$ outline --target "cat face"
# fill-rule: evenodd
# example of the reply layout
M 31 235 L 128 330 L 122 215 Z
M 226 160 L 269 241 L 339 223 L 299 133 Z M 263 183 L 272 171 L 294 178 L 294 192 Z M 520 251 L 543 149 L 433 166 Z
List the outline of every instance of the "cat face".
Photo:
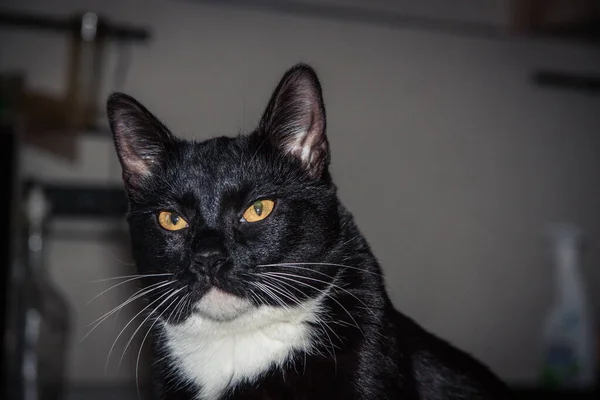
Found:
M 262 305 L 284 307 L 318 297 L 332 280 L 335 270 L 326 264 L 329 253 L 339 239 L 340 221 L 336 191 L 328 171 L 330 152 L 325 132 L 326 122 L 320 85 L 311 67 L 298 65 L 286 73 L 273 94 L 257 129 L 253 133 L 232 138 L 220 137 L 198 143 L 178 139 L 155 117 L 134 99 L 123 94 L 113 94 L 108 101 L 108 112 L 130 205 L 128 218 L 134 256 L 140 273 L 152 275 L 145 280 L 147 296 L 153 308 L 162 319 L 177 325 L 194 313 L 216 321 L 233 320 Z

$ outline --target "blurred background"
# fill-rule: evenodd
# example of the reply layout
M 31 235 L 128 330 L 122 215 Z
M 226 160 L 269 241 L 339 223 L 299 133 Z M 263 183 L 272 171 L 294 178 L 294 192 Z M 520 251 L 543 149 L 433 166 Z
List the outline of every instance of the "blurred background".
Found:
M 586 369 L 600 358 L 595 345 L 600 334 L 600 1 L 423 0 L 419 1 L 297 0 L 204 1 L 200 0 L 3 0 L 0 9 L 1 138 L 5 232 L 3 244 L 3 383 L 10 399 L 136 399 L 136 376 L 141 387 L 148 385 L 148 353 L 139 349 L 149 326 L 140 327 L 142 302 L 132 301 L 106 319 L 98 319 L 134 295 L 137 282 L 114 278 L 136 274 L 129 251 L 119 167 L 107 125 L 104 104 L 109 92 L 119 90 L 135 96 L 180 136 L 199 140 L 253 129 L 281 74 L 297 61 L 312 64 L 322 79 L 332 151 L 332 170 L 342 200 L 353 213 L 383 266 L 394 305 L 430 330 L 480 358 L 510 384 L 530 394 L 550 384 L 544 378 L 549 318 L 560 283 L 547 230 L 550 223 L 570 223 L 585 234 L 577 270 L 587 300 L 575 304 L 587 333 L 573 345 L 588 357 Z M 572 384 L 584 397 L 593 384 Z

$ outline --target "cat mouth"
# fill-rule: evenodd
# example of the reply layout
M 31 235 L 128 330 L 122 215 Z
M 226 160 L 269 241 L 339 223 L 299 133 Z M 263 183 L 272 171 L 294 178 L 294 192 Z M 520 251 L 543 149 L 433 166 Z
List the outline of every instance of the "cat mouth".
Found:
M 203 317 L 217 321 L 230 321 L 244 314 L 255 306 L 248 300 L 235 295 L 214 286 L 194 305 L 193 312 Z

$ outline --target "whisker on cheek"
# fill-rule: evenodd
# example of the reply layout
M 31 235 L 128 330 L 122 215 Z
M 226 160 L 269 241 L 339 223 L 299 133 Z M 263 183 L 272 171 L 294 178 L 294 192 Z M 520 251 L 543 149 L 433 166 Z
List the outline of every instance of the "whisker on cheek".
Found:
M 337 360 L 335 352 L 335 349 L 340 347 L 335 345 L 332 339 L 327 330 L 327 329 L 336 336 L 340 344 L 342 340 L 339 336 L 319 315 L 315 315 L 317 316 L 316 322 L 321 328 L 323 332 L 326 336 L 332 349 L 327 348 L 334 361 L 335 367 L 337 371 Z M 277 285 L 277 279 L 271 279 L 271 283 L 263 282 L 263 284 L 278 292 L 287 298 L 291 300 L 300 307 L 304 309 L 307 313 L 311 314 L 313 313 L 309 310 L 288 290 Z
M 80 343 L 84 341 L 92 332 L 112 315 L 119 312 L 122 309 L 128 305 L 152 292 L 161 289 L 175 282 L 170 281 L 168 282 L 160 282 L 156 284 L 150 286 L 145 289 L 139 291 L 128 299 L 112 310 L 88 324 L 88 326 L 94 325 L 88 332 L 80 341 Z
M 140 398 L 139 377 L 139 363 L 144 344 L 147 338 L 152 330 L 156 324 L 164 314 L 171 306 L 177 302 L 177 298 L 174 301 L 170 303 L 160 315 L 156 317 L 154 321 L 143 338 L 139 349 L 136 361 L 135 374 L 136 387 L 138 395 L 138 398 Z M 181 304 L 181 303 L 185 296 L 183 296 L 172 310 L 177 310 L 177 305 Z M 121 358 L 123 358 L 124 354 L 127 349 L 126 347 Z M 145 323 L 140 324 L 140 327 Z M 132 339 L 135 335 L 135 332 L 132 337 Z M 177 292 L 173 293 L 176 294 Z
M 132 342 L 137 333 L 156 311 L 158 309 L 164 304 L 171 298 L 184 289 L 185 288 L 181 288 L 174 291 L 165 298 L 158 306 L 153 309 L 139 325 L 138 327 L 131 336 L 125 347 L 121 357 L 119 360 L 118 367 L 119 368 L 121 364 L 125 354 L 128 348 Z
M 371 271 L 365 269 L 347 265 L 334 263 L 305 262 L 300 262 L 296 263 L 285 263 L 265 264 L 261 264 L 256 267 L 278 267 L 299 268 L 296 266 L 304 266 L 302 265 L 309 266 L 311 265 L 316 266 L 327 266 L 336 267 L 358 271 L 362 273 L 372 274 L 378 276 L 383 276 L 383 274 L 379 272 Z
M 104 290 L 95 296 L 90 300 L 87 303 L 87 305 L 91 304 L 94 300 L 113 289 L 129 282 L 143 278 L 153 277 L 158 276 L 169 276 L 173 274 L 160 274 L 158 275 L 150 275 L 134 276 L 129 278 L 124 281 L 118 283 Z M 119 277 L 119 279 L 121 278 L 123 277 Z
M 267 272 L 263 274 L 269 274 L 269 276 L 278 275 L 294 277 L 311 281 L 325 284 L 337 290 L 339 290 L 347 294 L 352 297 L 364 306 L 365 309 L 370 312 L 373 316 L 377 318 L 377 316 L 371 307 L 367 306 L 364 301 L 357 296 L 353 293 L 346 289 L 336 284 L 322 280 L 306 276 L 299 275 L 280 272 Z M 328 275 L 315 271 L 311 270 L 307 268 L 301 268 L 303 269 L 318 273 L 329 277 Z
M 280 273 L 282 274 L 275 275 L 279 277 L 278 278 L 306 287 L 310 288 L 323 295 L 329 298 L 338 304 L 347 314 L 353 322 L 358 330 L 364 335 L 364 333 L 355 319 L 345 306 L 343 305 L 336 299 L 328 293 L 327 289 L 319 289 L 314 286 L 301 281 L 296 278 L 306 278 L 301 276 L 291 274 L 287 274 L 289 276 L 284 276 L 286 274 Z M 293 286 L 289 282 L 288 285 Z M 272 275 L 267 272 L 266 274 Z
M 97 283 L 115 280 L 120 279 L 137 278 L 141 279 L 142 278 L 155 277 L 166 276 L 170 276 L 174 274 L 170 273 L 163 273 L 161 274 L 145 274 L 141 275 L 139 274 L 131 275 L 119 276 L 107 278 L 99 279 L 90 281 L 87 283 Z
M 156 299 L 148 304 L 133 317 L 130 320 L 123 328 L 117 336 L 114 341 L 108 353 L 106 362 L 105 367 L 105 371 L 108 371 L 108 366 L 110 359 L 111 354 L 117 342 L 121 336 L 125 332 L 126 328 L 132 324 L 135 319 L 147 310 L 153 305 L 159 301 L 163 299 L 174 291 L 172 289 L 161 295 Z

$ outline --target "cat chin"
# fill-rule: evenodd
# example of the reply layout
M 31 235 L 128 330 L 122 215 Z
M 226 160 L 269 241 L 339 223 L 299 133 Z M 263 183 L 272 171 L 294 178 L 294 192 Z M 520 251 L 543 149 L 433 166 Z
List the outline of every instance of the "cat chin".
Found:
M 255 307 L 249 300 L 233 295 L 215 287 L 212 287 L 193 308 L 194 312 L 205 318 L 219 322 L 233 321 L 251 310 Z
M 195 398 L 210 399 L 218 399 L 227 387 L 234 387 L 241 382 L 254 382 L 274 366 L 283 367 L 293 356 L 294 352 L 310 352 L 314 345 L 312 324 L 319 323 L 322 299 L 312 299 L 295 306 L 285 308 L 266 305 L 254 307 L 232 320 L 226 321 L 217 321 L 203 317 L 197 313 L 193 314 L 183 322 L 175 325 L 165 324 L 165 346 L 173 357 L 172 364 L 186 381 L 198 384 L 202 389 L 201 397 Z

